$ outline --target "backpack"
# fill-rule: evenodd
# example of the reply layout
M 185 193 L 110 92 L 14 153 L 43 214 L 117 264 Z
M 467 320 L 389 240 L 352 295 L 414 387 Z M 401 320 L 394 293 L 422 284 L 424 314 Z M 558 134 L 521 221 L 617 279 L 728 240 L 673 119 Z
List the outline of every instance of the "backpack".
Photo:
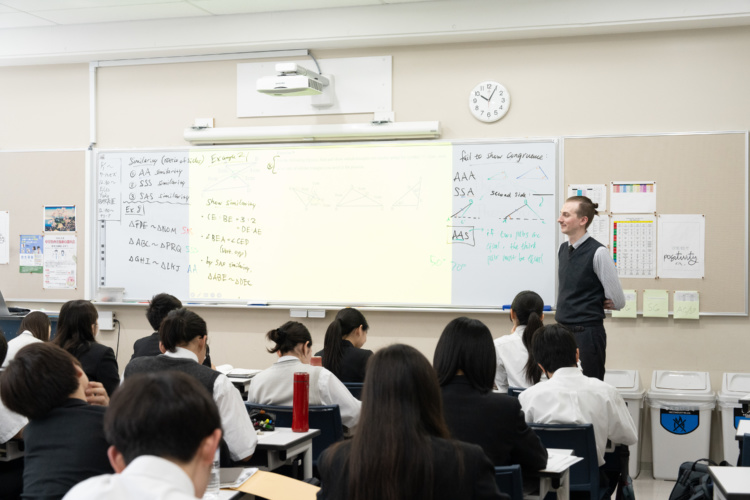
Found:
M 694 462 L 685 462 L 680 465 L 678 479 L 669 497 L 669 500 L 713 500 L 713 483 L 708 468 L 709 465 L 714 466 L 718 465 L 725 466 L 729 465 L 726 461 L 722 461 L 721 464 L 717 464 L 713 461 L 709 459 L 701 459 Z M 705 464 L 698 462 L 708 462 Z

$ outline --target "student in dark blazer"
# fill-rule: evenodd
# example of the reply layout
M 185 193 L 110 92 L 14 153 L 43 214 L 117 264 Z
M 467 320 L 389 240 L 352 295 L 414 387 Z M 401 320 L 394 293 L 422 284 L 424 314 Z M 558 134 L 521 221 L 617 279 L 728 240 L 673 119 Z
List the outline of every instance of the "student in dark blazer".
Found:
M 361 348 L 366 343 L 369 326 L 363 314 L 355 308 L 346 308 L 339 311 L 334 320 L 327 329 L 324 341 L 324 349 L 315 354 L 315 356 L 322 356 L 322 365 L 343 382 L 362 383 L 364 380 L 367 361 L 374 352 Z
M 490 331 L 481 321 L 465 317 L 461 317 L 449 322 L 442 334 L 437 345 L 433 362 L 442 390 L 445 418 L 453 438 L 480 445 L 495 466 L 520 464 L 525 476 L 546 467 L 547 453 L 538 436 L 527 426 L 520 404 L 517 399 L 507 395 L 492 393 L 496 364 L 495 349 Z
M 118 366 L 113 349 L 96 342 L 95 337 L 99 331 L 97 310 L 91 302 L 84 300 L 73 300 L 65 303 L 60 311 L 57 327 L 57 332 L 52 342 L 67 351 L 79 360 L 84 372 L 90 381 L 101 383 L 110 397 L 120 382 Z
M 318 461 L 322 484 L 318 499 L 379 500 L 398 500 L 407 498 L 417 500 L 501 499 L 507 497 L 498 491 L 494 478 L 494 469 L 480 447 L 451 439 L 443 417 L 441 396 L 435 373 L 426 358 L 413 347 L 397 344 L 380 350 L 369 359 L 364 385 L 360 426 L 352 439 L 340 442 L 324 451 Z

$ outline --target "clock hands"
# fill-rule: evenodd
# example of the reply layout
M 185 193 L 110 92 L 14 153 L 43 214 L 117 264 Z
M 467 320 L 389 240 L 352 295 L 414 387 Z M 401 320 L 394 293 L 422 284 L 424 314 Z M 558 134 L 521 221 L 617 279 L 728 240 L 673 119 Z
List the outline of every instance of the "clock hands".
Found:
M 492 98 L 493 97 L 495 92 L 497 89 L 497 87 L 495 87 L 492 92 L 489 98 L 487 99 L 488 103 L 489 103 L 489 102 Z

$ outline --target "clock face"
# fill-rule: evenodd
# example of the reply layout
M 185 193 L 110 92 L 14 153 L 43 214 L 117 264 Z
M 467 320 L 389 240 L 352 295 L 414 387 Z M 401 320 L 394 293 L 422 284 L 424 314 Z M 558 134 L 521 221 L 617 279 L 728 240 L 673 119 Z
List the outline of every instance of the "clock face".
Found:
M 478 119 L 484 122 L 493 122 L 502 118 L 508 111 L 510 104 L 510 96 L 506 88 L 498 82 L 492 81 L 486 81 L 477 85 L 471 92 L 469 98 L 469 108 L 471 113 Z

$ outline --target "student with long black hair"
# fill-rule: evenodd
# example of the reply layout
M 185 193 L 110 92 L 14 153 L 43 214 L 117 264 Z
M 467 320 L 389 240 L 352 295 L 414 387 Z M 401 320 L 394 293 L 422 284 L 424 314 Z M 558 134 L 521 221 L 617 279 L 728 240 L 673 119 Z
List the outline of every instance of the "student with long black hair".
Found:
M 363 390 L 361 424 L 351 440 L 342 441 L 324 451 L 318 461 L 322 485 L 317 497 L 321 499 L 376 500 L 399 500 L 404 499 L 427 500 L 494 499 L 507 498 L 499 492 L 495 483 L 493 466 L 479 446 L 452 440 L 444 419 L 442 400 L 436 375 L 426 358 L 413 347 L 397 344 L 380 350 L 369 359 Z
M 433 362 L 442 391 L 445 419 L 453 437 L 459 440 L 480 445 L 495 466 L 520 464 L 525 475 L 529 476 L 545 467 L 547 462 L 547 451 L 536 434 L 527 426 L 517 398 L 492 392 L 495 369 L 495 358 L 490 330 L 481 321 L 464 317 L 459 317 L 450 322 L 444 330 L 437 344 Z
M 516 295 L 511 305 L 510 318 L 513 323 L 513 328 L 510 335 L 502 336 L 494 341 L 496 356 L 495 386 L 501 392 L 507 392 L 509 386 L 512 387 L 527 388 L 539 382 L 542 375 L 541 370 L 530 354 L 531 339 L 535 331 L 543 326 L 543 312 L 544 302 L 538 294 L 532 291 L 522 291 Z
M 315 356 L 322 356 L 322 365 L 343 382 L 349 382 L 360 383 L 364 381 L 365 371 L 367 361 L 373 352 L 362 348 L 367 339 L 367 334 L 369 326 L 363 314 L 355 308 L 346 308 L 339 311 L 334 320 L 327 329 L 324 341 L 324 349 L 318 352 Z

